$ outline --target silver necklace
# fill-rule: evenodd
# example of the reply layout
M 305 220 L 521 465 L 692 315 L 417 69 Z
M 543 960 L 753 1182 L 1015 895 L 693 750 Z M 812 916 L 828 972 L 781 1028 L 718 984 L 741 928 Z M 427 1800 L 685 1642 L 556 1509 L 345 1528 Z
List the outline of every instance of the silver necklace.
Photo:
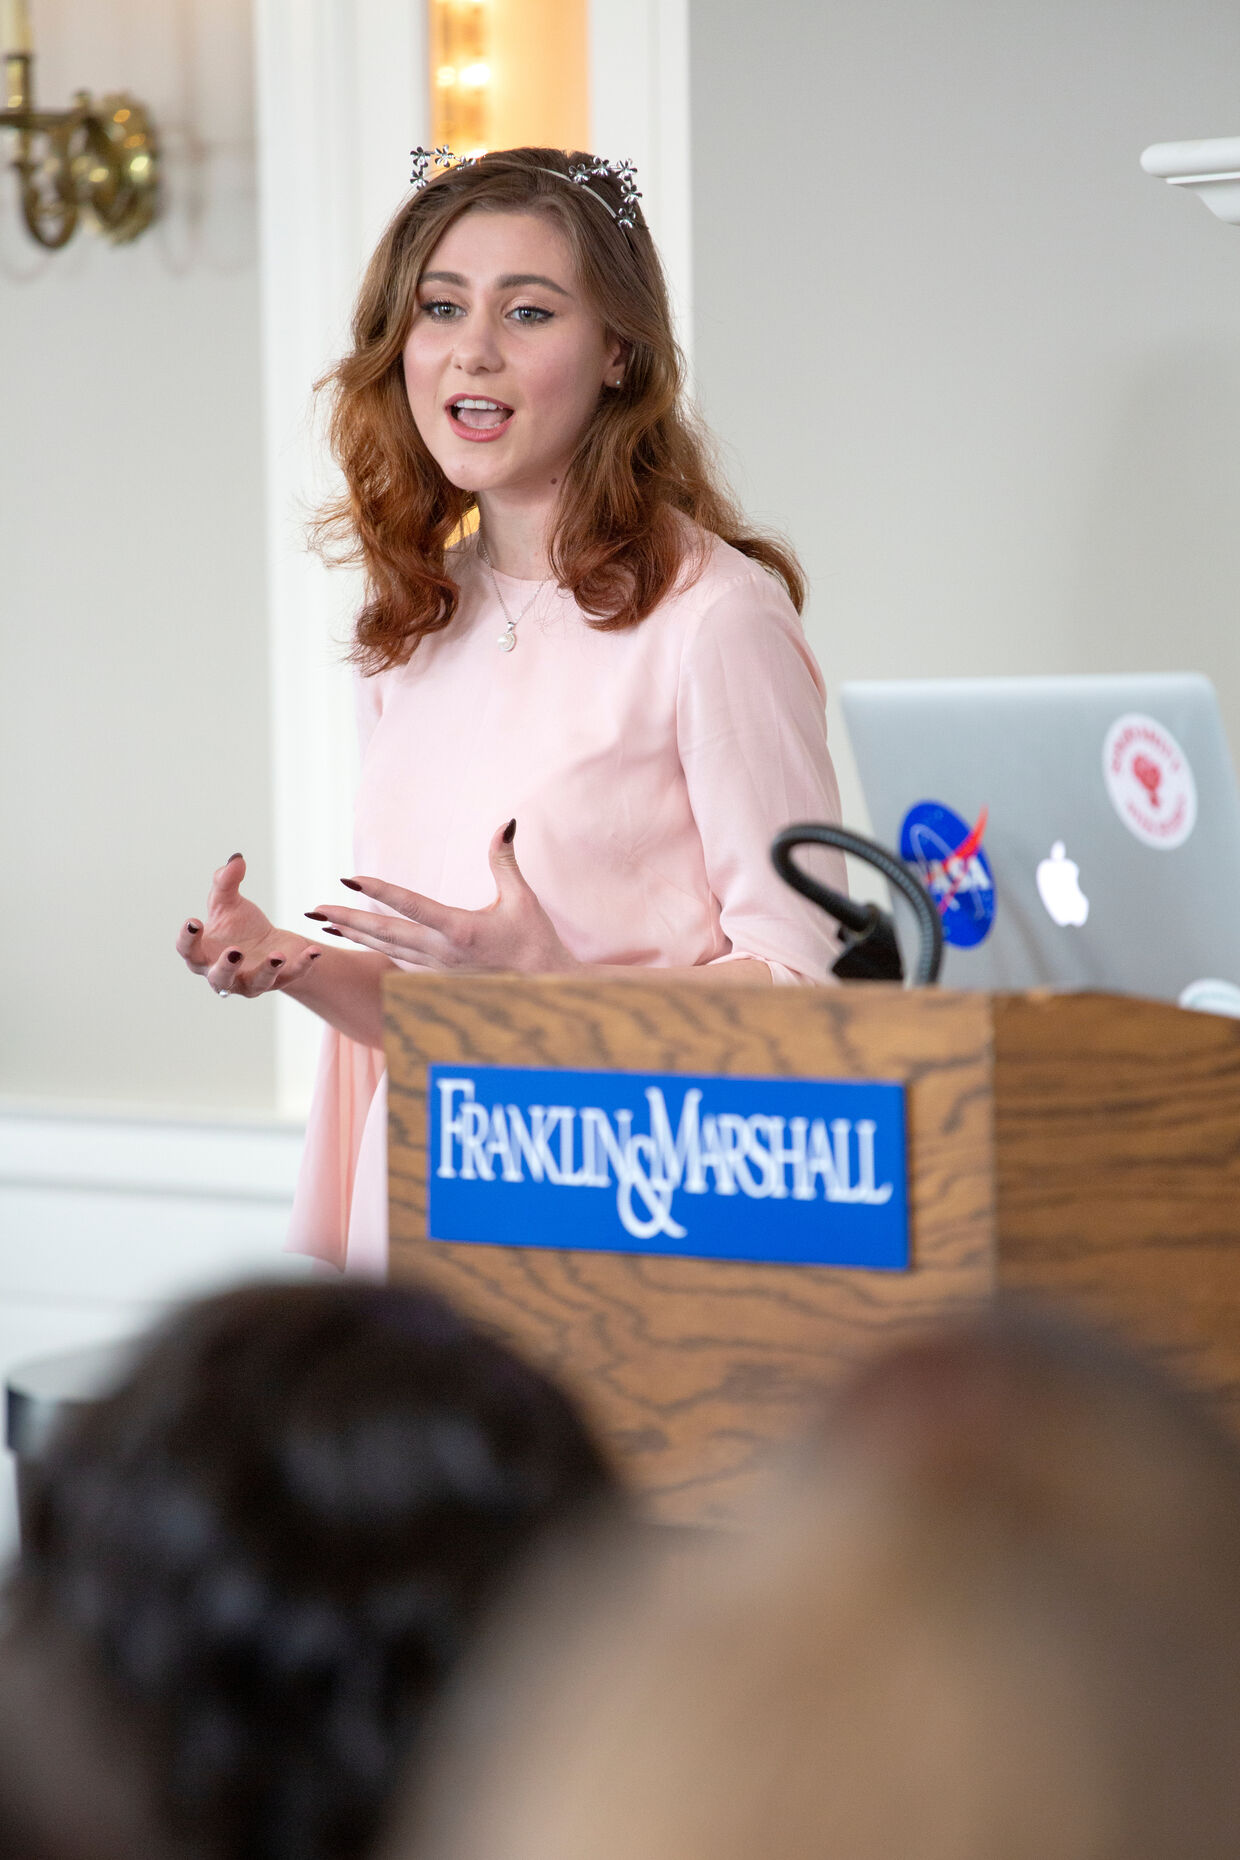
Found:
M 505 631 L 496 642 L 502 651 L 511 653 L 517 642 L 516 627 L 530 610 L 550 581 L 550 576 L 539 583 L 533 594 L 516 616 L 512 615 L 505 600 L 484 542 L 480 535 L 478 546 L 479 553 L 487 568 L 495 592 L 505 617 L 506 625 Z

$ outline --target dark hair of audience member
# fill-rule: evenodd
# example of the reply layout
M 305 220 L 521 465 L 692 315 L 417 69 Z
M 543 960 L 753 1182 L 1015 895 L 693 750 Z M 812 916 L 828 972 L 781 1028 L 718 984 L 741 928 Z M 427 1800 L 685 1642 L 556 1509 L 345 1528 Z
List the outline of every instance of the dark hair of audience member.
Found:
M 1232 1860 L 1240 1853 L 1240 1459 L 1235 1446 L 1184 1396 L 1116 1348 L 1050 1320 L 1002 1311 L 887 1351 L 851 1385 L 801 1468 L 733 1538 L 664 1550 L 618 1545 L 607 1565 L 532 1590 L 527 1612 L 470 1675 L 420 1794 L 385 1850 L 391 1860 L 705 1860 Z
M 156 1795 L 174 1838 L 186 1832 L 211 1860 L 335 1860 L 365 1850 L 446 1678 L 517 1561 L 549 1534 L 603 1503 L 615 1490 L 608 1463 L 568 1399 L 549 1381 L 430 1292 L 365 1284 L 245 1287 L 186 1308 L 148 1342 L 116 1392 L 86 1410 L 56 1445 L 39 1485 L 11 1596 L 20 1632 L 36 1631 L 40 1619 L 69 1629 L 146 1729 Z

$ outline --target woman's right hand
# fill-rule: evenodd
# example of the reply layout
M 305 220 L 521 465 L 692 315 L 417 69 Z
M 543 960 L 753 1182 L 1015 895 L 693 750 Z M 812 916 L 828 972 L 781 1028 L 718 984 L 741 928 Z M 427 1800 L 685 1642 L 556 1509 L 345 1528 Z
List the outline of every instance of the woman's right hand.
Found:
M 204 976 L 217 994 L 255 997 L 276 989 L 285 989 L 304 978 L 323 951 L 307 937 L 275 928 L 259 907 L 243 897 L 240 888 L 246 872 L 244 857 L 236 853 L 214 874 L 204 921 L 193 917 L 184 923 L 177 939 L 177 951 L 194 974 Z

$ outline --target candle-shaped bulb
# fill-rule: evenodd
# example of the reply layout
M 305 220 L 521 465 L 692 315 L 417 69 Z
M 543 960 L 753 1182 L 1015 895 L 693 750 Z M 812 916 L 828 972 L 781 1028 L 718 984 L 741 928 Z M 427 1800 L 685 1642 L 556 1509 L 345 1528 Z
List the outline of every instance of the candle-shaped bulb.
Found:
M 31 28 L 27 0 L 0 0 L 0 53 L 11 55 L 30 55 L 33 51 Z

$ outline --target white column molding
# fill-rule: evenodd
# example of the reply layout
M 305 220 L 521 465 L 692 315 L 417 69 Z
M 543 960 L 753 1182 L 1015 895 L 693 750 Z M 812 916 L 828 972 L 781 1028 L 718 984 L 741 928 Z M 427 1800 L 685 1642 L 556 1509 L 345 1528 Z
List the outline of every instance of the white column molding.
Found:
M 689 15 L 688 0 L 589 0 L 589 20 L 592 151 L 615 159 L 631 158 L 637 165 L 643 209 L 664 260 L 680 342 L 692 368 L 692 232 L 691 207 Z
M 1240 136 L 1159 144 L 1146 148 L 1141 157 L 1141 165 L 1146 173 L 1165 180 L 1169 185 L 1186 188 L 1197 195 L 1215 216 L 1229 224 L 1240 225 Z
M 428 137 L 425 0 L 256 0 L 255 11 L 266 475 L 275 874 L 271 904 L 277 921 L 291 925 L 351 867 L 351 817 L 355 762 L 350 671 L 342 664 L 361 587 L 357 571 L 328 571 L 305 548 L 307 518 L 334 482 L 310 388 L 346 344 L 350 310 L 369 252 L 408 185 L 408 150 Z M 304 1113 L 320 1034 L 319 1022 L 289 1001 L 277 1003 L 277 1104 L 286 1117 Z

